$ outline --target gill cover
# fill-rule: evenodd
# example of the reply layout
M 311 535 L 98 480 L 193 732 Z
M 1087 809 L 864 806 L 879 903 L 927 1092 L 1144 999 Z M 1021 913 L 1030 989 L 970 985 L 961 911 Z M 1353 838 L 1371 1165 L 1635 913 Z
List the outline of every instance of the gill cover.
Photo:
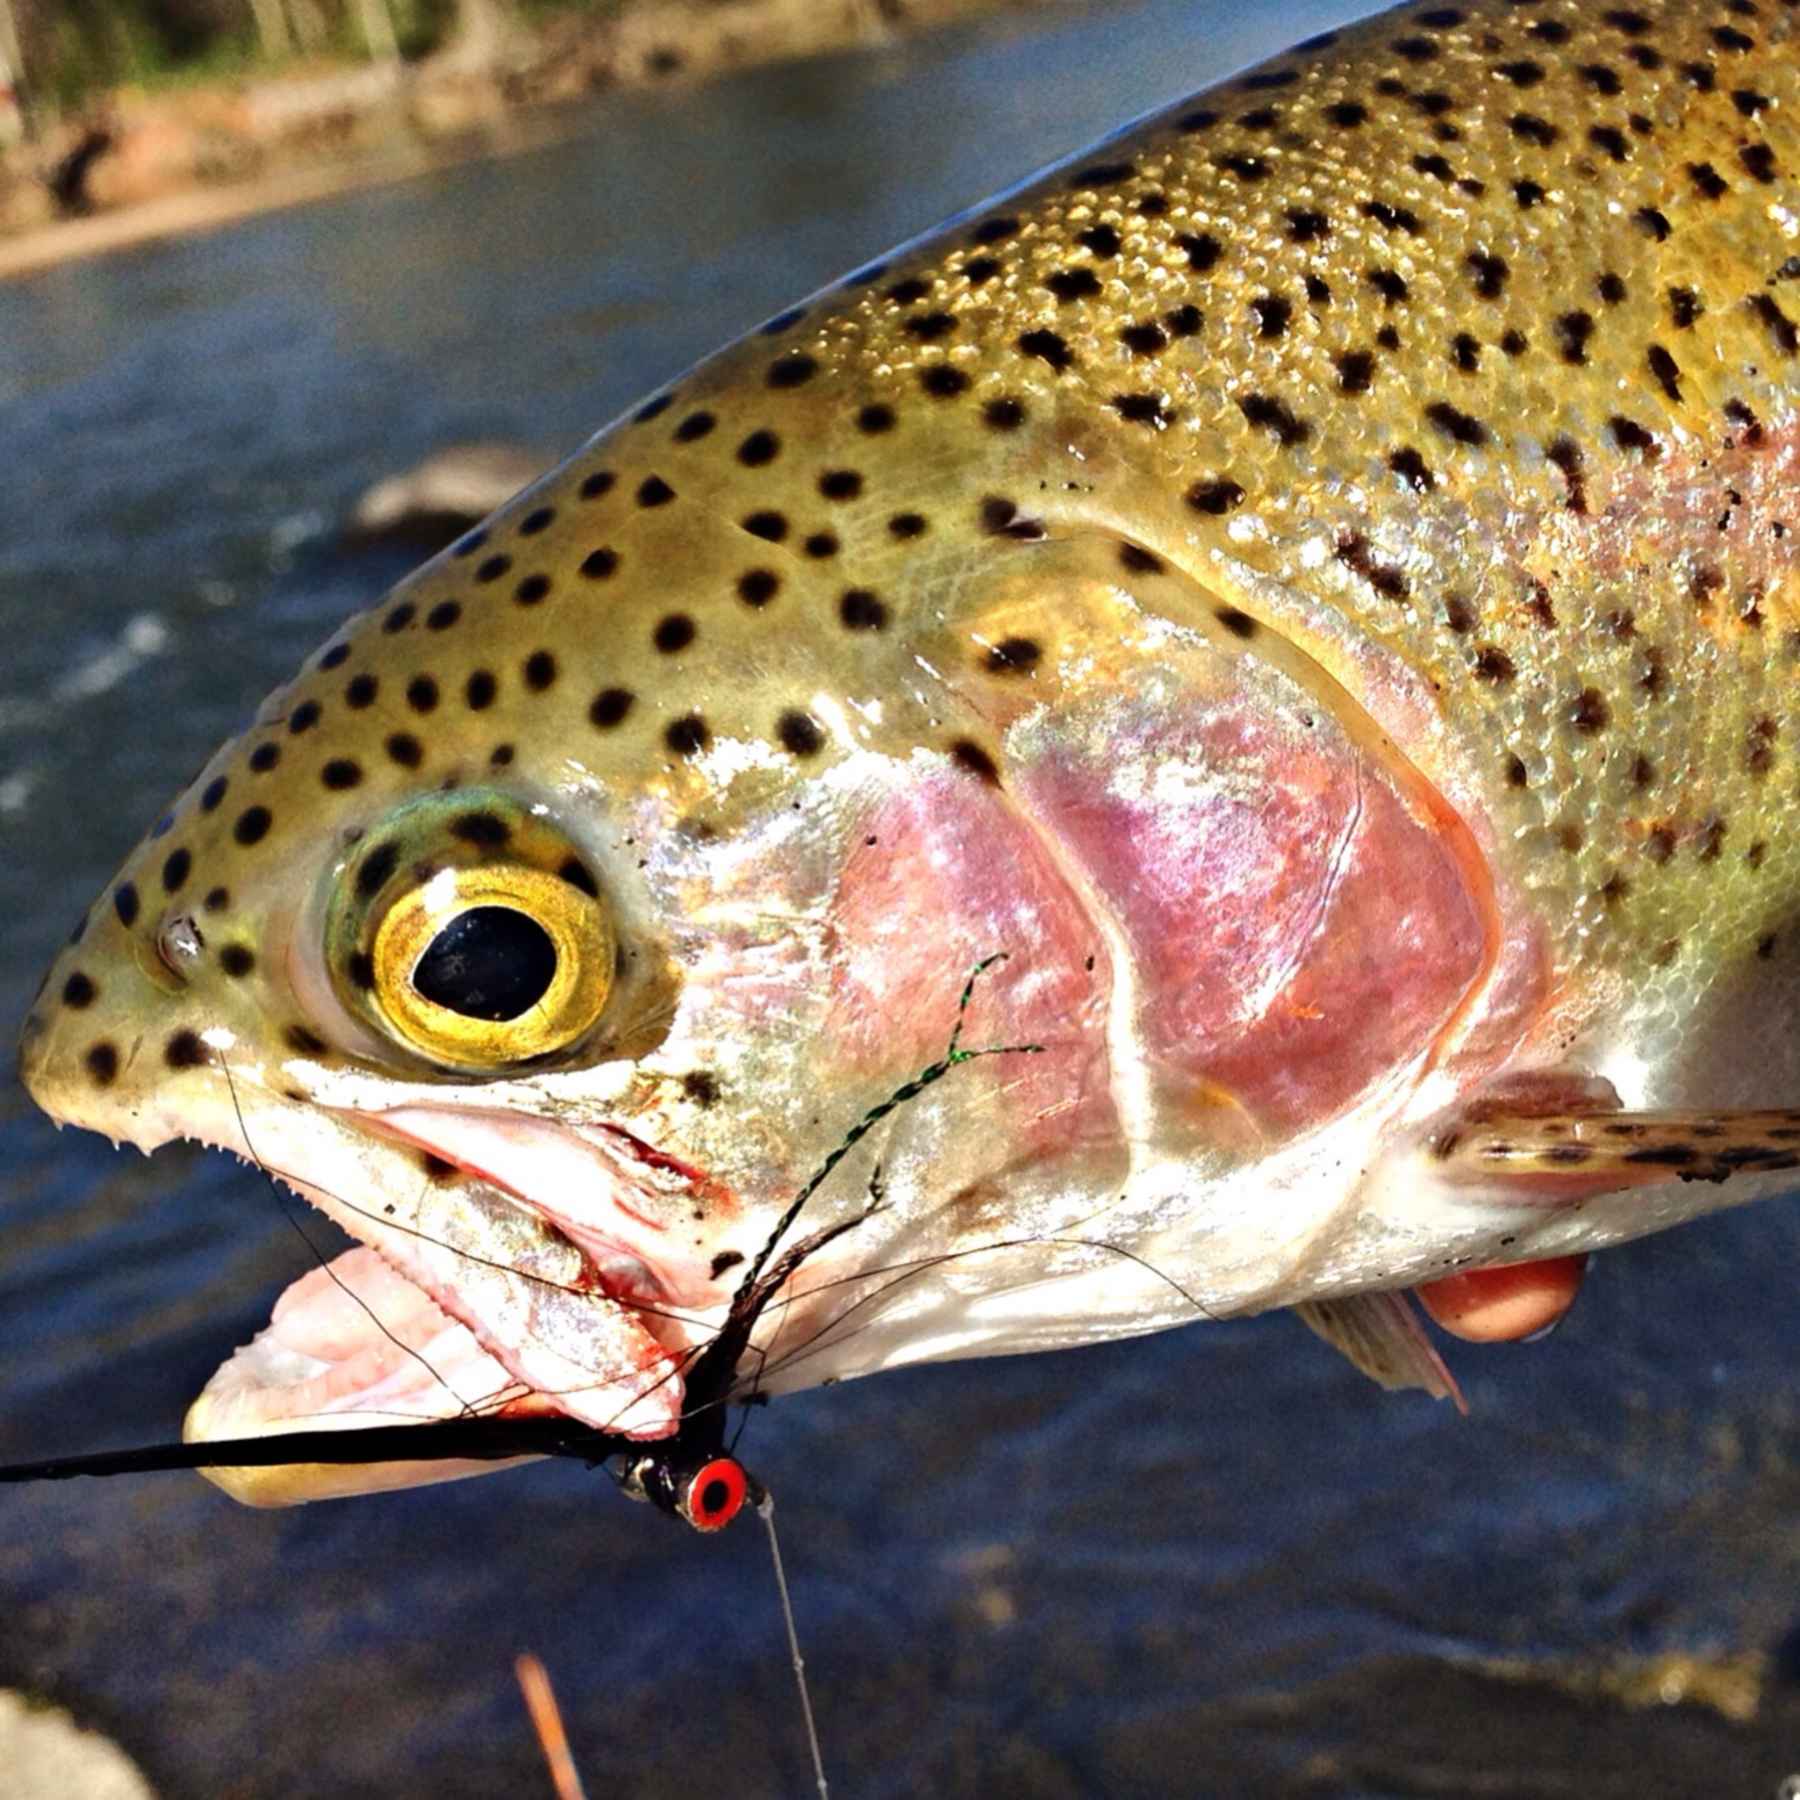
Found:
M 347 861 L 336 867 L 325 919 L 326 956 L 335 992 L 352 1013 L 409 1054 L 455 1069 L 501 1071 L 564 1051 L 587 1035 L 606 1010 L 617 950 L 609 908 L 586 862 L 557 825 L 508 794 L 489 789 L 429 794 L 399 807 L 367 832 Z

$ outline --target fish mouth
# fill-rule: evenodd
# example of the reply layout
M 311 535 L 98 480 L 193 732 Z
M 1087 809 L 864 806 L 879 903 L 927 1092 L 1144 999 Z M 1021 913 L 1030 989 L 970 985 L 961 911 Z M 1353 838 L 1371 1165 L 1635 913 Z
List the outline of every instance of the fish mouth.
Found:
M 415 1104 L 370 1113 L 323 1107 L 376 1181 L 345 1189 L 340 1156 L 329 1173 L 265 1166 L 362 1242 L 309 1272 L 279 1296 L 268 1326 L 217 1370 L 187 1414 L 183 1436 L 190 1442 L 485 1417 L 563 1416 L 610 1433 L 653 1441 L 679 1427 L 686 1366 L 722 1320 L 730 1299 L 698 1252 L 694 1213 L 723 1206 L 724 1189 L 704 1172 L 616 1125 L 576 1125 L 481 1109 Z M 209 1468 L 207 1476 L 245 1504 L 275 1506 L 462 1478 L 509 1465 L 495 1460 Z

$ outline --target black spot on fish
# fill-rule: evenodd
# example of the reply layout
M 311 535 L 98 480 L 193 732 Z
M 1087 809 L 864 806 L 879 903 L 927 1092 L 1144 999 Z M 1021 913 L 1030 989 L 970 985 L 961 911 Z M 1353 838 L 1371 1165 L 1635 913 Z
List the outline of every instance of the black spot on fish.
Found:
M 610 687 L 600 691 L 590 706 L 589 715 L 591 722 L 598 728 L 611 729 L 619 725 L 631 710 L 635 697 L 629 689 Z
M 986 667 L 990 673 L 1013 674 L 1027 672 L 1038 664 L 1043 652 L 1037 641 L 1021 636 L 1010 636 L 990 646 L 986 655 Z
M 1313 433 L 1310 424 L 1293 413 L 1287 405 L 1278 399 L 1263 394 L 1250 394 L 1239 399 L 1240 410 L 1251 425 L 1268 430 L 1282 446 L 1290 448 L 1305 442 Z
M 880 631 L 887 624 L 887 609 L 874 593 L 866 589 L 856 588 L 847 590 L 840 598 L 839 607 L 840 620 L 846 629 L 857 631 Z
M 1486 444 L 1490 435 L 1482 422 L 1441 400 L 1425 407 L 1425 417 L 1438 429 L 1455 442 L 1468 446 L 1478 446 Z
M 365 901 L 371 900 L 390 879 L 398 867 L 399 855 L 397 848 L 391 844 L 383 844 L 372 850 L 359 865 L 356 877 L 356 888 L 359 898 Z
M 970 739 L 958 739 L 951 745 L 950 756 L 958 767 L 991 785 L 999 785 L 999 771 L 993 760 L 983 748 Z
M 1045 330 L 1033 330 L 1022 334 L 1018 340 L 1018 347 L 1027 355 L 1040 359 L 1059 373 L 1072 366 L 1074 358 L 1065 340 L 1058 334 Z
M 1087 266 L 1053 272 L 1043 283 L 1057 299 L 1064 304 L 1098 295 L 1102 290 L 1100 281 Z
M 769 387 L 783 390 L 796 388 L 812 380 L 818 371 L 817 360 L 810 355 L 798 352 L 791 352 L 769 367 L 765 378 Z
M 1196 510 L 1214 516 L 1221 516 L 1240 506 L 1245 498 L 1245 490 L 1237 483 L 1228 479 L 1216 478 L 1195 483 L 1188 491 L 1186 497 L 1187 503 Z
M 711 743 L 711 733 L 702 716 L 696 713 L 689 713 L 671 722 L 664 731 L 664 740 L 670 750 L 681 757 L 692 757 L 704 751 Z
M 824 735 L 816 720 L 804 711 L 793 709 L 782 713 L 777 723 L 777 735 L 785 749 L 796 756 L 809 757 L 818 753 L 824 742 Z
M 671 613 L 660 620 L 653 631 L 653 642 L 659 653 L 672 654 L 682 651 L 692 644 L 697 634 L 697 628 L 691 616 L 681 613 Z

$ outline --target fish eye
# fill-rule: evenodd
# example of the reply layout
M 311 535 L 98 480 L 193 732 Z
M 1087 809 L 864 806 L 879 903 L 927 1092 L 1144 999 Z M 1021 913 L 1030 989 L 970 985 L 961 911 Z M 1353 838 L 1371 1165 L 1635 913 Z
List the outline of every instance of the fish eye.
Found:
M 553 984 L 559 958 L 549 935 L 528 915 L 509 906 L 482 905 L 457 914 L 433 938 L 410 975 L 413 988 L 428 1001 L 467 1017 L 497 1023 L 517 1018 L 539 1002 Z
M 397 896 L 383 911 L 372 942 L 373 999 L 384 1021 L 403 1041 L 434 1060 L 465 1066 L 494 1066 L 547 1055 L 588 1031 L 605 1006 L 612 964 L 611 934 L 599 901 L 557 875 L 519 863 L 504 862 L 444 871 Z
M 342 871 L 327 938 L 333 970 L 344 998 L 403 1047 L 439 1065 L 496 1071 L 553 1054 L 587 1034 L 605 1010 L 615 967 L 615 940 L 608 909 L 598 884 L 565 838 L 546 823 L 489 799 L 476 810 L 465 795 L 454 806 L 410 810 L 364 841 L 357 857 Z

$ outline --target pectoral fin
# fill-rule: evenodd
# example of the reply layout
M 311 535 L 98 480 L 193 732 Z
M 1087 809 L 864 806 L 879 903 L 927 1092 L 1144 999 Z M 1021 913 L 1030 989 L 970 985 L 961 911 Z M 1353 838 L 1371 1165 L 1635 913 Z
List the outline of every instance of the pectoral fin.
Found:
M 1445 1128 L 1432 1140 L 1431 1151 L 1440 1171 L 1452 1180 L 1502 1181 L 1540 1189 L 1552 1201 L 1672 1180 L 1722 1182 L 1736 1175 L 1800 1169 L 1800 1111 L 1622 1113 L 1616 1110 L 1544 1112 L 1480 1110 Z
M 1388 1390 L 1420 1388 L 1435 1398 L 1450 1398 L 1464 1414 L 1469 1410 L 1454 1378 L 1431 1343 L 1406 1293 L 1374 1292 L 1298 1304 L 1292 1309 L 1312 1331 L 1343 1354 L 1354 1366 Z

